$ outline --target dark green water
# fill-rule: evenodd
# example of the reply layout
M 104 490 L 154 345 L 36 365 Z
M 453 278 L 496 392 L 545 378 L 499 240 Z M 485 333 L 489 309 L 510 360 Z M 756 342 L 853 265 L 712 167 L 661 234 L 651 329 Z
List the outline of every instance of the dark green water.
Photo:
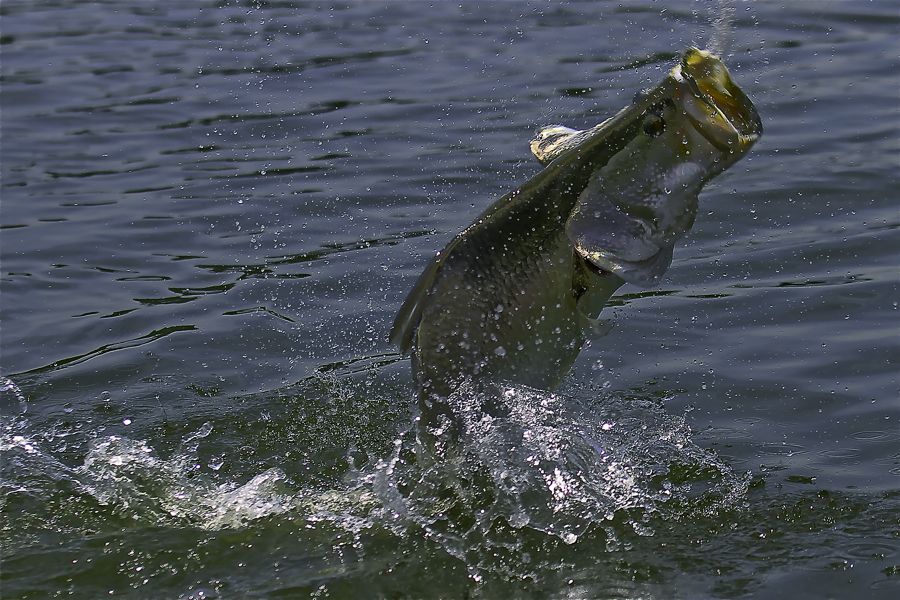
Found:
M 750 156 L 706 188 L 696 224 L 658 290 L 623 287 L 604 314 L 615 327 L 583 352 L 566 386 L 556 395 L 515 388 L 502 391 L 510 417 L 476 427 L 458 462 L 416 464 L 409 441 L 414 392 L 408 364 L 386 341 L 390 321 L 427 259 L 486 205 L 539 170 L 526 145 L 536 127 L 556 122 L 579 128 L 596 124 L 661 76 L 684 47 L 709 40 L 715 3 L 693 2 L 181 2 L 4 1 L 0 8 L 2 323 L 0 594 L 11 598 L 896 598 L 900 592 L 900 434 L 898 293 L 900 132 L 900 12 L 894 2 L 757 2 L 737 5 L 726 64 L 761 112 L 766 130 Z M 478 415 L 475 394 L 461 408 Z

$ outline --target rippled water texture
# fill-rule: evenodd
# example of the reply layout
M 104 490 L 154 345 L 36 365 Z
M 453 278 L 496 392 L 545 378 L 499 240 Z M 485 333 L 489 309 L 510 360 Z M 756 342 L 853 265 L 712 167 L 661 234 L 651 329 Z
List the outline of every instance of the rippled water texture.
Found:
M 893 2 L 345 2 L 5 2 L 0 5 L 2 324 L 0 534 L 2 598 L 789 598 L 900 598 L 900 410 L 898 372 L 899 15 Z M 459 452 L 433 461 L 415 453 L 410 365 L 385 340 L 391 320 L 426 260 L 492 200 L 538 171 L 527 142 L 542 124 L 592 127 L 662 76 L 685 46 L 712 42 L 761 113 L 766 132 L 748 157 L 704 190 L 696 223 L 657 290 L 623 287 L 603 314 L 613 328 L 584 351 L 565 387 L 555 394 L 518 387 L 463 389 L 452 400 L 464 426 Z

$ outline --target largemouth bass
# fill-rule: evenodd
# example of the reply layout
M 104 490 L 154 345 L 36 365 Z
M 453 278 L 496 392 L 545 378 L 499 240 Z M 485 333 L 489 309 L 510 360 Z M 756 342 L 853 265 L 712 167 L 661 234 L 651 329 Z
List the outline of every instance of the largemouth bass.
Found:
M 405 352 L 411 351 L 413 367 L 425 401 L 424 412 L 453 417 L 442 403 L 463 380 L 505 381 L 552 390 L 568 372 L 608 297 L 625 282 L 646 286 L 656 284 L 671 263 L 674 244 L 692 227 L 697 209 L 697 197 L 704 184 L 743 157 L 763 131 L 755 106 L 732 80 L 721 60 L 709 53 L 692 47 L 658 85 L 637 95 L 632 105 L 593 128 L 582 132 L 555 125 L 541 130 L 531 144 L 532 151 L 545 168 L 517 189 L 497 200 L 443 249 L 425 269 L 397 315 L 390 338 Z

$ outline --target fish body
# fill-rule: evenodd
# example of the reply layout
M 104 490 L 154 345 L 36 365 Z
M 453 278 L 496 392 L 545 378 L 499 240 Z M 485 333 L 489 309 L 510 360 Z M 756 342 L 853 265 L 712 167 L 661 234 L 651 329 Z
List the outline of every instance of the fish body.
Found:
M 637 96 L 633 104 L 590 130 L 578 131 L 558 126 L 541 129 L 530 148 L 545 168 L 520 187 L 497 200 L 430 262 L 401 308 L 390 337 L 405 352 L 409 350 L 427 411 L 452 418 L 443 402 L 462 381 L 476 379 L 511 382 L 546 389 L 553 389 L 569 371 L 606 300 L 624 281 L 644 286 L 656 284 L 671 262 L 674 243 L 692 227 L 697 209 L 697 196 L 704 184 L 744 155 L 763 131 L 755 107 L 734 83 L 719 58 L 693 47 L 657 86 Z

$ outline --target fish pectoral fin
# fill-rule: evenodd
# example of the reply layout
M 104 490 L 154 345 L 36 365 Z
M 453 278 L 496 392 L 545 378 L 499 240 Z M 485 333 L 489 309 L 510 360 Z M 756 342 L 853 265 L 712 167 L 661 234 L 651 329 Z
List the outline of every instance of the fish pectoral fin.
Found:
M 607 334 L 613 325 L 611 321 L 598 319 L 599 315 L 612 293 L 621 285 L 621 281 L 610 273 L 602 271 L 581 255 L 576 250 L 573 262 L 572 294 L 575 301 L 575 309 L 576 317 L 583 328 L 599 337 Z
M 601 319 L 588 317 L 581 313 L 579 313 L 582 320 L 582 325 L 586 330 L 591 332 L 592 336 L 590 337 L 603 337 L 610 333 L 614 325 L 614 321 L 610 319 Z

